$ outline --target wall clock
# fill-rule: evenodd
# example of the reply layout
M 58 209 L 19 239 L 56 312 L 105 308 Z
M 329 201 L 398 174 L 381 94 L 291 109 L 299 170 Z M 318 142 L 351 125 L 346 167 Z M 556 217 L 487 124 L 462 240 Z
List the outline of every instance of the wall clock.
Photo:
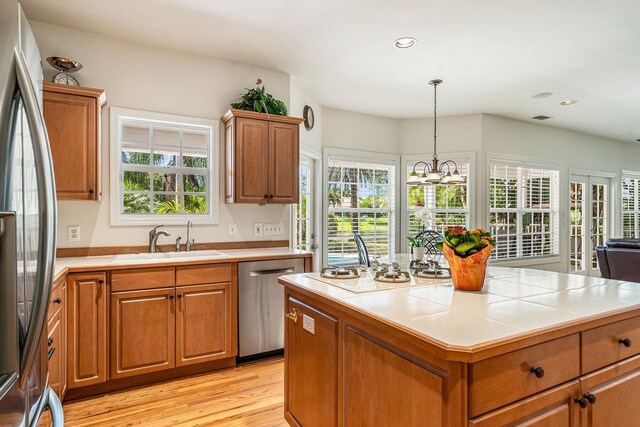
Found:
M 314 127 L 314 114 L 313 109 L 309 105 L 305 105 L 303 112 L 304 125 L 306 130 L 309 131 Z

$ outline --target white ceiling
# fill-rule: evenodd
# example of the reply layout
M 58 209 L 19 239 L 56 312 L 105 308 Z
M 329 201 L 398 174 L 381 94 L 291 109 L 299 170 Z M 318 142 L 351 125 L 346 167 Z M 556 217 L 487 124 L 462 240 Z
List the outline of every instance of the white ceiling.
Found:
M 441 116 L 483 112 L 525 120 L 540 113 L 553 118 L 542 123 L 633 142 L 640 136 L 640 0 L 482 0 L 453 0 L 436 2 L 432 0 L 178 0 L 21 0 L 30 19 L 113 36 L 142 43 L 198 53 L 281 71 L 294 75 L 319 103 L 324 106 L 396 118 L 432 117 L 432 88 L 426 84 L 430 79 L 439 78 L 445 80 L 438 90 L 438 112 Z M 419 41 L 413 49 L 399 50 L 392 43 L 400 36 L 413 36 Z M 555 94 L 547 99 L 531 99 L 534 94 L 547 91 Z M 559 106 L 563 99 L 578 99 L 574 106 Z

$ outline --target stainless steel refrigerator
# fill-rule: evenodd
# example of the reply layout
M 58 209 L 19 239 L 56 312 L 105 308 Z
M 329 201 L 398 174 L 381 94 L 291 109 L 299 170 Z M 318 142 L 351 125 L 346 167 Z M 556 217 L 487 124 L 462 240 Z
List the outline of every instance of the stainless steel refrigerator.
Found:
M 63 425 L 62 407 L 58 398 L 48 386 L 46 330 L 45 323 L 51 288 L 55 255 L 55 233 L 56 215 L 55 186 L 49 145 L 42 113 L 42 71 L 40 55 L 28 22 L 16 0 L 0 0 L 0 426 L 34 426 L 46 406 L 50 406 L 56 427 Z

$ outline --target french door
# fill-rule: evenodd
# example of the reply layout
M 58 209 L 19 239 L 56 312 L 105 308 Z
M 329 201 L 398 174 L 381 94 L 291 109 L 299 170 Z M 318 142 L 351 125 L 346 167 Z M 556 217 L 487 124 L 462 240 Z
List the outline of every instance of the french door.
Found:
M 585 175 L 571 175 L 570 184 L 570 231 L 569 254 L 569 272 L 594 276 L 599 276 L 600 272 L 596 256 L 596 247 L 605 244 L 610 232 L 611 222 L 610 179 L 605 177 Z
M 293 206 L 293 248 L 316 253 L 315 252 L 317 248 L 315 231 L 314 216 L 314 196 L 314 179 L 315 175 L 314 160 L 301 154 L 300 158 L 299 175 L 299 203 Z

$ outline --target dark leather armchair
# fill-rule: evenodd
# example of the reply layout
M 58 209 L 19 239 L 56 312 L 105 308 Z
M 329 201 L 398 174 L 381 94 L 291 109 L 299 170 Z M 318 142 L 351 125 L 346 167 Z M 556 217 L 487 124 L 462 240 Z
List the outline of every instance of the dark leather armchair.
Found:
M 597 246 L 596 251 L 597 257 L 602 277 L 606 278 L 637 282 L 640 282 L 640 239 L 630 239 L 612 238 L 607 241 L 606 246 Z

